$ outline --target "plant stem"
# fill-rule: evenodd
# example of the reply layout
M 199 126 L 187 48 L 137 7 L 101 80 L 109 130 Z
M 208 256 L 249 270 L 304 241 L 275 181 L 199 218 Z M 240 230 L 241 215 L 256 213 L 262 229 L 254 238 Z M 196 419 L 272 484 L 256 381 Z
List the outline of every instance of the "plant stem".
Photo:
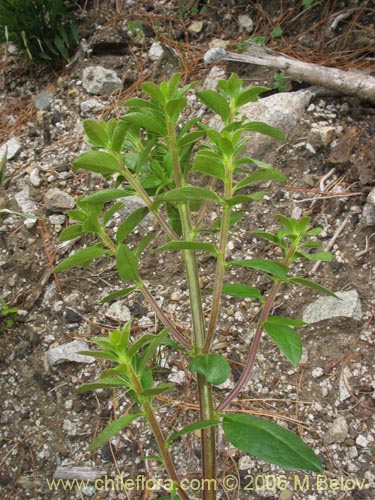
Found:
M 200 286 L 199 281 L 198 265 L 195 252 L 186 250 L 183 252 L 184 256 L 192 317 L 192 334 L 195 354 L 199 354 L 202 352 L 206 334 Z M 201 430 L 202 444 L 202 478 L 209 480 L 216 480 L 216 436 L 214 428 L 209 428 Z M 209 420 L 213 419 L 215 414 L 213 406 L 211 385 L 207 383 L 206 378 L 198 374 L 198 388 L 200 408 L 200 418 L 203 420 Z M 176 188 L 181 187 L 185 181 L 181 173 L 175 127 L 171 120 L 167 120 L 168 132 L 167 142 L 173 159 L 173 167 L 174 179 Z M 181 202 L 178 206 L 182 225 L 183 239 L 187 241 L 194 241 L 194 233 L 192 229 L 190 213 L 186 202 Z M 210 488 L 211 481 L 204 482 L 203 500 L 215 500 L 216 495 L 214 488 Z
M 207 334 L 202 352 L 208 352 L 212 344 L 213 339 L 220 310 L 221 298 L 225 269 L 226 250 L 227 246 L 230 223 L 231 206 L 225 205 L 222 212 L 219 248 L 219 253 L 217 259 L 215 275 L 215 281 L 212 302 L 212 307 Z M 232 196 L 232 179 L 233 175 L 232 170 L 229 165 L 227 168 L 227 176 L 225 180 L 224 191 L 224 198 L 229 200 Z
M 218 408 L 218 411 L 223 411 L 231 402 L 241 390 L 246 383 L 253 367 L 260 341 L 263 329 L 263 324 L 267 319 L 269 315 L 276 296 L 280 288 L 282 283 L 280 280 L 276 280 L 273 285 L 261 313 L 255 335 L 253 340 L 248 358 L 243 372 L 242 373 L 240 378 L 232 390 Z
M 169 453 L 167 445 L 158 421 L 157 420 L 153 408 L 148 399 L 144 396 L 142 394 L 143 389 L 139 381 L 138 377 L 130 363 L 128 366 L 129 375 L 132 384 L 138 396 L 146 415 L 147 420 L 154 435 L 160 453 L 170 478 L 177 487 L 180 496 L 182 500 L 189 500 L 188 496 L 180 486 L 180 481 Z
M 185 347 L 190 350 L 191 349 L 191 345 L 187 339 L 181 334 L 171 320 L 166 315 L 159 306 L 153 296 L 143 282 L 142 283 L 139 288 L 144 297 L 149 303 L 161 322 L 167 327 L 171 328 L 171 332 L 181 345 Z

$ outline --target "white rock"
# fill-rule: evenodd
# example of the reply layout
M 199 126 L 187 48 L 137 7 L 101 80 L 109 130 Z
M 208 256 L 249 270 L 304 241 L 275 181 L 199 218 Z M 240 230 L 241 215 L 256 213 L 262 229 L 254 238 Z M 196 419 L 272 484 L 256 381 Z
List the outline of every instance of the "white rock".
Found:
M 24 220 L 24 224 L 26 228 L 30 230 L 31 229 L 34 227 L 37 221 L 37 219 L 35 218 L 28 218 Z
M 358 451 L 356 447 L 355 446 L 351 446 L 348 450 L 348 454 L 351 459 L 354 459 L 358 457 Z
M 365 203 L 363 208 L 362 215 L 363 218 L 367 227 L 370 227 L 375 226 L 375 206 L 369 203 Z
M 22 212 L 23 213 L 27 215 L 35 215 L 37 212 L 37 206 L 35 202 L 29 198 L 30 193 L 30 189 L 28 185 L 24 185 L 23 189 L 15 194 L 15 199 Z
M 313 323 L 332 318 L 339 317 L 347 317 L 356 320 L 360 320 L 362 317 L 362 311 L 360 299 L 356 290 L 349 290 L 351 291 L 339 292 L 335 292 L 338 298 L 338 299 L 328 296 L 321 297 L 316 300 L 306 308 L 303 314 L 303 321 L 309 323 Z
M 327 146 L 337 137 L 338 133 L 336 128 L 332 126 L 321 126 L 323 127 L 312 128 L 310 134 L 310 139 L 314 142 Z
M 315 149 L 310 143 L 306 143 L 305 148 L 306 146 L 306 150 L 313 154 L 316 154 L 316 150 Z
M 65 215 L 52 215 L 48 217 L 48 218 L 51 225 L 62 225 L 65 223 L 66 217 Z
M 230 44 L 231 43 L 230 40 L 225 40 L 218 38 L 213 38 L 209 43 L 209 48 L 221 48 L 226 49 Z
M 203 83 L 203 88 L 207 89 L 216 90 L 217 86 L 219 80 L 225 79 L 226 73 L 224 69 L 220 67 L 216 66 L 212 66 L 212 67 L 209 72 Z
M 29 176 L 31 184 L 35 187 L 39 187 L 41 183 L 41 179 L 39 174 L 39 170 L 38 168 L 34 168 L 30 173 Z
M 238 469 L 242 471 L 251 469 L 254 465 L 254 461 L 249 455 L 245 455 L 241 457 L 240 458 L 238 462 Z
M 63 426 L 62 427 L 63 429 L 67 434 L 68 435 L 73 437 L 77 435 L 77 427 L 76 423 L 72 422 L 69 420 L 65 419 L 63 422 Z
M 373 188 L 368 195 L 366 200 L 367 202 L 368 203 L 375 206 L 375 188 Z
M 50 347 L 47 353 L 47 360 L 50 366 L 53 367 L 64 362 L 92 363 L 96 360 L 94 358 L 89 356 L 78 354 L 81 351 L 86 351 L 90 349 L 87 343 L 79 340 L 74 340 L 74 341 L 55 347 Z
M 185 372 L 181 370 L 177 370 L 177 368 L 173 366 L 172 371 L 168 376 L 168 379 L 169 381 L 177 384 L 180 385 L 184 384 L 186 381 L 186 379 Z
M 44 199 L 45 207 L 47 210 L 60 212 L 58 211 L 74 209 L 75 204 L 75 200 L 72 196 L 65 192 L 57 188 L 50 188 L 45 194 Z
M 356 443 L 357 445 L 362 447 L 363 448 L 367 448 L 369 445 L 370 440 L 364 436 L 362 435 L 358 435 L 356 439 Z
M 351 395 L 349 391 L 347 386 L 349 385 L 349 380 L 352 375 L 352 374 L 348 367 L 345 367 L 343 371 L 341 373 L 339 381 L 339 398 L 340 402 L 344 401 L 349 398 L 351 397 Z
M 122 81 L 117 75 L 115 71 L 106 69 L 101 66 L 91 66 L 84 69 L 83 74 L 82 80 L 82 84 L 84 88 L 88 93 L 96 95 L 102 95 L 109 94 L 117 90 L 122 89 Z
M 14 137 L 10 139 L 4 144 L 0 147 L 0 161 L 4 156 L 7 151 L 7 160 L 9 160 L 13 159 L 17 156 L 20 151 L 22 147 L 22 143 L 21 142 L 18 138 Z
M 316 368 L 312 370 L 312 376 L 313 378 L 317 378 L 321 377 L 324 373 L 323 369 L 320 367 L 316 367 Z
M 80 109 L 83 114 L 86 114 L 92 112 L 96 112 L 102 110 L 104 106 L 102 103 L 95 99 L 89 99 L 85 101 L 83 101 L 80 105 Z
M 150 48 L 148 54 L 148 58 L 152 61 L 160 61 L 162 58 L 164 54 L 164 49 L 162 45 L 158 42 L 153 42 L 153 43 Z
M 241 28 L 245 30 L 249 34 L 253 32 L 254 28 L 254 23 L 252 19 L 247 15 L 246 14 L 244 15 L 239 15 L 238 17 L 238 21 Z
M 34 103 L 37 110 L 41 111 L 47 109 L 51 102 L 53 97 L 53 94 L 45 90 L 42 90 L 34 99 Z
M 117 321 L 121 323 L 125 323 L 129 321 L 131 318 L 131 313 L 128 307 L 123 304 L 122 302 L 118 301 L 111 304 L 111 305 L 105 313 L 105 316 L 110 319 Z
M 188 31 L 193 34 L 198 34 L 202 31 L 203 27 L 203 21 L 195 21 L 188 27 Z
M 223 48 L 217 47 L 216 47 L 209 49 L 204 55 L 204 63 L 207 65 L 213 64 L 218 62 L 224 58 L 226 54 L 226 52 Z
M 338 416 L 340 417 L 336 418 L 332 425 L 328 430 L 324 437 L 325 444 L 340 443 L 344 442 L 347 436 L 348 432 L 348 425 L 346 419 L 342 416 Z

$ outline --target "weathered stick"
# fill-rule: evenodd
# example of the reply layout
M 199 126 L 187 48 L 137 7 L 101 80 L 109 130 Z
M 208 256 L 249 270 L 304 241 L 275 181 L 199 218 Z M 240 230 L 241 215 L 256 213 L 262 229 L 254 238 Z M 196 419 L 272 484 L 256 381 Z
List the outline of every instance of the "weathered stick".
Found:
M 240 62 L 270 67 L 284 71 L 290 76 L 310 83 L 314 85 L 330 88 L 347 95 L 355 95 L 361 99 L 370 101 L 375 103 L 375 78 L 360 72 L 350 71 L 345 71 L 337 69 L 304 62 L 276 52 L 268 48 L 251 43 L 246 53 L 240 54 L 229 52 L 219 48 L 210 49 L 204 56 L 205 63 L 210 64 L 222 61 L 231 61 Z

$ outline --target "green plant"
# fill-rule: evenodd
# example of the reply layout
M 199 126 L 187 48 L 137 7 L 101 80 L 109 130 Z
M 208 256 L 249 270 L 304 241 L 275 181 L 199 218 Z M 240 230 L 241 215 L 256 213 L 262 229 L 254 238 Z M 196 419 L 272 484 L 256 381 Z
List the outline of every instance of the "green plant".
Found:
M 268 89 L 261 87 L 244 88 L 237 74 L 218 82 L 218 91 L 204 90 L 197 92 L 198 98 L 223 121 L 221 132 L 203 124 L 199 117 L 180 123 L 187 104 L 186 94 L 194 88 L 194 83 L 179 88 L 180 74 L 158 85 L 148 82 L 141 87 L 148 98 L 134 98 L 126 101 L 127 113 L 120 121 L 86 121 L 83 126 L 93 150 L 81 154 L 74 163 L 73 170 L 83 169 L 101 174 L 108 180 L 116 176 L 115 187 L 99 191 L 77 200 L 77 209 L 69 211 L 70 218 L 77 222 L 60 233 L 62 242 L 88 234 L 95 236 L 92 245 L 78 251 L 57 265 L 56 272 L 87 264 L 99 257 L 115 257 L 118 275 L 127 287 L 109 293 L 102 301 L 106 302 L 140 292 L 154 310 L 163 328 L 159 333 L 131 337 L 130 323 L 112 332 L 107 336 L 93 339 L 100 349 L 84 353 L 110 362 L 115 365 L 104 370 L 99 380 L 79 387 L 79 392 L 111 387 L 127 394 L 135 402 L 124 415 L 110 424 L 98 435 L 90 449 L 98 448 L 135 419 L 143 418 L 147 421 L 155 437 L 160 457 L 173 486 L 170 498 L 189 499 L 182 487 L 170 446 L 174 440 L 190 432 L 202 430 L 202 478 L 216 481 L 216 427 L 221 426 L 227 439 L 240 450 L 283 467 L 321 472 L 321 462 L 311 449 L 295 434 L 265 419 L 240 413 L 227 413 L 226 409 L 249 379 L 263 331 L 267 334 L 295 368 L 301 358 L 302 342 L 295 328 L 305 326 L 301 320 L 271 315 L 274 302 L 282 287 L 303 285 L 331 295 L 329 290 L 295 274 L 297 267 L 293 264 L 302 260 L 331 260 L 331 254 L 317 251 L 319 228 L 310 228 L 310 220 L 307 216 L 299 220 L 278 215 L 281 229 L 276 232 L 253 231 L 254 238 L 264 238 L 276 248 L 277 260 L 259 259 L 227 260 L 226 249 L 231 229 L 245 214 L 239 207 L 261 201 L 265 192 L 252 189 L 258 184 L 270 181 L 285 182 L 285 176 L 279 171 L 245 154 L 248 132 L 256 132 L 283 139 L 282 133 L 266 124 L 238 118 L 238 110 L 243 105 L 257 100 L 258 95 Z M 242 374 L 232 390 L 221 400 L 214 387 L 228 379 L 231 368 L 226 358 L 214 349 L 222 294 L 258 301 L 261 305 L 256 331 Z M 179 351 L 187 359 L 190 371 L 195 375 L 200 414 L 196 421 L 166 437 L 156 415 L 158 411 L 158 395 L 173 389 L 173 385 L 158 380 L 152 362 L 161 346 Z M 159 252 L 182 251 L 189 294 L 192 324 L 189 337 L 185 335 L 158 304 L 143 276 L 146 272 L 139 265 L 146 250 L 152 255 Z M 209 318 L 204 313 L 197 255 L 203 252 L 212 255 L 216 261 Z M 263 294 L 252 285 L 228 282 L 227 268 L 234 266 L 265 273 L 273 283 L 268 293 Z M 154 250 L 148 250 L 155 234 L 148 234 L 138 241 L 131 233 L 148 213 L 152 213 L 164 232 L 164 242 Z M 124 205 L 117 199 L 136 194 L 144 201 L 145 206 L 137 209 L 122 221 L 115 235 L 107 229 L 108 220 Z M 206 214 L 212 205 L 221 215 L 213 225 L 208 224 Z M 205 482 L 203 500 L 213 500 L 217 494 Z M 201 186 L 209 177 L 208 187 Z
M 280 38 L 283 32 L 282 28 L 279 26 L 275 27 L 270 33 L 271 38 Z
M 15 323 L 15 316 L 18 310 L 18 307 L 9 307 L 5 301 L 4 299 L 0 298 L 0 320 L 4 320 L 5 324 L 8 329 L 13 327 Z
M 286 83 L 286 76 L 284 71 L 279 71 L 275 73 L 274 78 L 274 89 L 275 89 L 279 92 L 284 92 L 287 90 Z
M 27 60 L 35 62 L 49 62 L 62 57 L 67 61 L 69 58 L 69 51 L 79 43 L 77 30 L 73 18 L 74 10 L 77 6 L 76 2 L 65 0 L 1 0 L 0 5 L 0 40 L 13 42 Z

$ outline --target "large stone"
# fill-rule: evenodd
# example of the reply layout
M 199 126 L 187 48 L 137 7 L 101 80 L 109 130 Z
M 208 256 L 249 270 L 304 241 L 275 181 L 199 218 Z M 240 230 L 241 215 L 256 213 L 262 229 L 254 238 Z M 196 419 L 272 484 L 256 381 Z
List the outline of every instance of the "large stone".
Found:
M 362 216 L 365 223 L 367 227 L 370 227 L 375 226 L 375 206 L 369 203 L 365 203 L 363 209 Z
M 1 146 L 0 151 L 0 160 L 4 157 L 6 152 L 7 158 L 7 160 L 11 160 L 15 158 L 18 154 L 20 151 L 22 147 L 22 145 L 19 139 L 15 137 L 10 138 L 6 143 Z
M 309 89 L 288 93 L 280 93 L 261 99 L 256 102 L 251 102 L 241 107 L 240 113 L 247 121 L 254 121 L 263 122 L 282 131 L 287 136 L 294 132 L 299 121 L 302 117 L 314 94 Z M 280 141 L 271 137 L 257 133 L 249 132 L 251 139 L 247 146 L 247 153 L 252 156 L 260 160 L 267 159 L 267 155 L 272 153 L 274 147 L 280 145 Z M 218 130 L 222 128 L 222 121 L 217 115 L 210 120 L 210 125 Z M 220 51 L 224 49 L 210 49 L 206 55 L 215 50 Z
M 45 194 L 44 198 L 45 208 L 50 211 L 57 212 L 73 209 L 75 205 L 75 200 L 72 196 L 57 188 L 50 188 Z
M 117 90 L 122 89 L 122 80 L 118 77 L 116 72 L 112 70 L 108 70 L 101 66 L 91 66 L 84 69 L 83 74 L 82 80 L 82 84 L 84 88 L 88 93 L 96 95 L 102 95 L 109 94 Z
M 298 123 L 302 117 L 313 96 L 313 92 L 307 89 L 301 91 L 286 93 L 280 93 L 261 99 L 256 102 L 251 102 L 243 106 L 240 110 L 241 115 L 250 121 L 259 121 L 271 126 L 279 129 L 288 137 L 295 129 Z M 270 149 L 271 144 L 280 145 L 279 141 L 264 135 L 251 133 L 251 140 L 248 146 L 248 153 L 259 159 L 265 158 L 267 153 Z
M 115 28 L 110 28 L 106 27 L 105 29 L 100 29 L 96 30 L 90 40 L 90 46 L 93 55 L 100 55 L 113 54 L 122 55 L 128 52 L 129 40 L 129 36 L 124 32 Z
M 356 290 L 349 290 L 351 291 L 339 292 L 334 292 L 338 298 L 324 296 L 317 299 L 306 308 L 303 314 L 303 321 L 310 323 L 315 323 L 327 319 L 338 317 L 347 317 L 356 320 L 361 320 L 362 316 L 362 311 L 360 299 Z
M 54 367 L 64 362 L 91 363 L 92 363 L 96 360 L 93 357 L 84 355 L 78 353 L 82 351 L 88 351 L 89 347 L 87 343 L 79 340 L 75 340 L 73 341 L 56 347 L 52 347 L 48 350 L 47 355 L 47 360 L 50 366 Z
M 348 432 L 348 425 L 346 419 L 342 416 L 338 416 L 340 417 L 336 418 L 332 425 L 328 430 L 324 437 L 325 444 L 340 443 L 344 442 L 347 436 Z

